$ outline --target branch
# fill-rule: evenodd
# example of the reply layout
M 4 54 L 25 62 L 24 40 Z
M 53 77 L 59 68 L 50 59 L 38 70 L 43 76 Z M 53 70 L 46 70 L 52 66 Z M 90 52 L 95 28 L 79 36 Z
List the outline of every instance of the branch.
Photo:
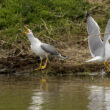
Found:
M 109 33 L 105 33 L 95 34 L 88 37 L 95 37 L 101 35 L 106 35 L 110 34 L 110 31 Z M 87 38 L 85 39 L 83 40 L 85 41 L 89 39 Z

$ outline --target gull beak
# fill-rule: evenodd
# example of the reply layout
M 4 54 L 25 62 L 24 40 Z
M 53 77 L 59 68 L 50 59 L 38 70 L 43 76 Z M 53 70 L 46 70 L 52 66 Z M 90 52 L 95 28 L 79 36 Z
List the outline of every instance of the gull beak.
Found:
M 29 33 L 29 30 L 27 26 L 25 26 L 26 31 L 22 33 L 25 34 Z

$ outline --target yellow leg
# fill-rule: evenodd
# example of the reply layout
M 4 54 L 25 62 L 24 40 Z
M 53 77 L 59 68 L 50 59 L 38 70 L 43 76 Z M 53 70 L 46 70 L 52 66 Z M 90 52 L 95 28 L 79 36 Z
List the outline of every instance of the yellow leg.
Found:
M 42 66 L 41 65 L 41 69 L 45 69 L 47 66 L 48 58 L 47 56 L 45 64 Z
M 42 60 L 40 60 L 40 67 L 39 67 L 34 70 L 38 70 L 42 68 Z
M 104 66 L 106 67 L 108 71 L 110 71 L 110 67 L 108 63 L 106 62 L 104 62 Z
M 42 69 L 42 70 L 46 68 L 47 66 L 48 61 L 48 57 L 47 56 L 45 64 L 42 66 L 42 60 L 40 60 L 40 67 L 35 69 L 36 70 Z

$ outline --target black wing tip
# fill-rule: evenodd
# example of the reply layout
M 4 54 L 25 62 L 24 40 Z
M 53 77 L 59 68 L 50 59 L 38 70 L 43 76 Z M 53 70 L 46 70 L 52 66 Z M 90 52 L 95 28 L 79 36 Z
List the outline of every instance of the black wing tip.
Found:
M 90 17 L 90 15 L 87 11 L 86 14 L 86 18 Z

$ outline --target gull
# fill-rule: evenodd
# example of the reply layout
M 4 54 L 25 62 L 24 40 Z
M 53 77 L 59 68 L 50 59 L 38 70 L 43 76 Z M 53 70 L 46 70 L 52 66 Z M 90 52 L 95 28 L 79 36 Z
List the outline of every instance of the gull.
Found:
M 101 33 L 100 35 L 100 29 L 98 25 L 91 15 L 87 12 L 86 15 L 87 20 L 87 24 L 88 40 L 88 44 L 91 55 L 93 58 L 85 62 L 104 62 L 104 66 L 110 71 L 109 64 L 108 65 L 107 61 L 110 57 L 110 46 L 109 42 L 110 38 L 110 18 L 108 21 L 104 34 L 104 40 L 102 41 L 100 37 Z
M 58 56 L 59 58 L 64 59 L 69 58 L 66 56 L 64 56 L 54 48 L 55 47 L 46 43 L 41 42 L 37 37 L 34 37 L 33 33 L 29 28 L 25 26 L 26 31 L 22 33 L 26 34 L 26 35 L 28 38 L 31 44 L 30 46 L 32 50 L 36 55 L 40 57 L 40 69 L 45 69 L 47 67 L 48 57 L 50 55 Z M 43 58 L 46 58 L 45 64 L 43 66 L 42 63 Z

